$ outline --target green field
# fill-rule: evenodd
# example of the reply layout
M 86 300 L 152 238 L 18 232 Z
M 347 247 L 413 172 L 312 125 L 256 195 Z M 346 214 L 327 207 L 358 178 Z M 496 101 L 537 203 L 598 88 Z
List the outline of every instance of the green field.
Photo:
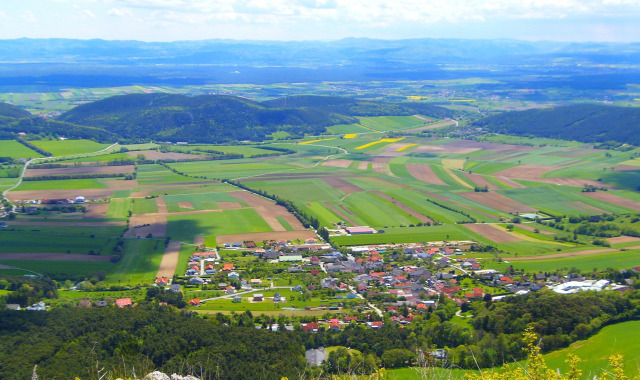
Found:
M 34 151 L 22 144 L 14 140 L 0 140 L 0 157 L 9 157 L 14 159 L 25 158 L 32 158 L 43 157 L 42 155 Z
M 469 234 L 458 225 L 443 225 L 439 226 L 421 227 L 399 228 L 389 228 L 385 229 L 385 233 L 332 237 L 332 242 L 342 245 L 357 245 L 376 244 L 399 243 L 439 241 L 470 240 Z
M 109 187 L 99 180 L 91 178 L 92 179 L 74 179 L 56 180 L 34 181 L 24 181 L 14 190 L 17 191 L 52 190 L 62 190 L 66 189 L 70 190 L 89 189 L 103 189 Z M 74 191 L 72 195 L 70 192 L 70 197 L 78 195 Z
M 54 156 L 63 156 L 80 154 L 97 152 L 109 146 L 109 144 L 103 144 L 88 140 L 32 140 L 31 143 L 41 149 L 50 153 Z
M 156 203 L 156 199 L 152 198 L 150 199 L 140 198 L 135 199 L 131 199 L 131 203 L 133 207 L 132 211 L 134 214 L 149 213 L 158 213 L 158 208 Z
M 66 261 L 43 261 L 9 260 L 0 260 L 0 264 L 28 270 L 43 274 L 51 274 L 63 277 L 67 276 L 72 277 L 80 276 L 82 278 L 92 273 L 102 272 L 107 273 L 112 269 L 114 264 L 107 262 L 88 262 Z M 0 271 L 0 274 L 5 273 L 4 271 Z M 22 274 L 27 274 L 23 272 Z
M 71 228 L 64 226 L 15 226 L 10 229 L 0 229 L 0 253 L 26 253 L 30 252 L 41 253 L 69 253 L 88 254 L 90 250 L 103 254 L 110 254 L 116 239 L 126 227 L 75 227 Z
M 130 239 L 125 241 L 125 253 L 121 260 L 114 265 L 107 277 L 107 282 L 135 284 L 140 283 L 150 283 L 154 281 L 165 249 L 164 240 L 140 239 Z
M 168 216 L 167 236 L 170 236 L 172 240 L 175 240 L 192 243 L 195 236 L 205 236 L 205 242 L 207 246 L 215 246 L 215 235 L 221 235 L 256 232 L 263 232 L 272 231 L 268 224 L 262 219 L 254 209 L 237 209 L 203 214 Z
M 504 262 L 490 264 L 491 268 L 503 270 L 510 265 L 517 269 L 521 269 L 527 272 L 552 272 L 556 270 L 567 270 L 573 268 L 577 268 L 582 271 L 589 272 L 595 268 L 606 269 L 604 268 L 627 269 L 637 266 L 640 262 L 640 250 L 630 250 L 628 251 L 599 253 L 581 256 L 523 261 L 509 261 L 508 257 L 503 257 Z M 593 247 L 582 249 L 598 249 Z
M 189 211 L 189 208 L 181 208 L 179 205 L 180 202 L 188 202 L 197 210 L 215 210 L 220 209 L 215 202 L 233 202 L 238 203 L 243 207 L 248 207 L 246 203 L 242 202 L 225 192 L 214 192 L 212 193 L 180 194 L 181 195 L 167 195 L 163 196 L 169 212 Z

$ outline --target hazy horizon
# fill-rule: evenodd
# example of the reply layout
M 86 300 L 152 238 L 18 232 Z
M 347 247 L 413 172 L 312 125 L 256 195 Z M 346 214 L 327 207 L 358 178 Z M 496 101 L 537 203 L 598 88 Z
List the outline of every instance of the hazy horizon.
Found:
M 508 0 L 467 1 L 407 0 L 398 2 L 390 0 L 211 0 L 37 0 L 29 1 L 5 0 L 0 11 L 0 39 L 33 38 L 54 38 L 128 40 L 151 42 L 189 41 L 216 39 L 267 41 L 332 41 L 348 38 L 364 38 L 394 40 L 424 38 L 483 39 L 511 39 L 529 41 L 595 42 L 636 42 L 640 40 L 640 0 L 531 0 L 519 2 Z

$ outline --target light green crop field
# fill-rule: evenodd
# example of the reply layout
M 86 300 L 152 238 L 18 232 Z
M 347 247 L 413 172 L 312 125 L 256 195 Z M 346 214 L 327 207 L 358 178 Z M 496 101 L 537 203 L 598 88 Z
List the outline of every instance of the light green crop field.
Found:
M 225 178 L 233 179 L 241 177 L 247 177 L 293 169 L 297 169 L 298 167 L 288 165 L 274 164 L 263 161 L 248 160 L 208 161 L 186 162 L 170 164 L 171 167 L 181 172 L 196 176 L 204 176 L 208 178 L 220 179 Z
M 14 189 L 16 191 L 50 190 L 62 190 L 66 189 L 70 190 L 89 189 L 101 189 L 109 187 L 99 180 L 91 178 L 92 179 L 76 179 L 56 180 L 34 181 L 23 181 L 18 188 Z
M 120 161 L 124 160 L 133 162 L 137 159 L 125 153 L 110 153 L 112 154 L 107 154 L 91 156 L 78 158 L 74 158 L 58 161 L 61 162 L 101 162 Z
M 246 203 L 240 201 L 226 192 L 216 192 L 214 193 L 184 194 L 176 195 L 167 195 L 163 196 L 169 212 L 189 211 L 189 208 L 181 208 L 179 205 L 180 202 L 188 202 L 197 210 L 217 210 L 219 208 L 216 202 L 233 202 L 238 203 L 243 207 L 249 207 Z
M 109 146 L 109 144 L 103 144 L 88 140 L 34 140 L 29 142 L 45 151 L 52 153 L 53 156 L 63 156 L 95 152 L 99 151 Z
M 470 240 L 470 235 L 466 230 L 462 230 L 460 225 L 442 225 L 438 226 L 420 227 L 398 228 L 390 228 L 384 229 L 386 233 L 355 235 L 349 236 L 331 237 L 332 241 L 342 245 L 357 245 L 376 244 L 401 243 L 439 241 Z
M 158 208 L 155 199 L 136 198 L 138 199 L 131 199 L 131 203 L 133 207 L 132 213 L 136 214 L 147 213 L 158 213 Z
M 335 201 L 340 199 L 346 195 L 342 192 L 337 190 L 331 186 L 321 178 L 311 178 L 307 179 L 276 180 L 272 181 L 258 181 L 246 182 L 245 184 L 251 187 L 255 187 L 271 193 L 276 193 L 283 198 L 299 202 L 308 202 Z
M 341 125 L 336 125 L 328 127 L 327 130 L 329 133 L 336 134 L 348 134 L 369 133 L 374 132 L 369 129 L 364 128 L 355 124 L 348 124 L 350 125 L 343 124 L 339 124 Z
M 206 193 L 221 193 L 239 190 L 234 186 L 223 183 L 211 183 L 209 184 L 204 184 L 197 186 L 192 186 L 181 188 L 172 188 L 156 190 L 148 189 L 148 193 L 153 196 L 174 195 L 197 194 Z
M 138 166 L 138 170 L 137 179 L 140 185 L 153 185 L 177 183 L 197 182 L 203 180 L 184 176 L 177 174 L 162 166 L 157 164 L 150 164 L 146 165 L 142 165 Z
M 1 260 L 0 258 L 0 264 L 28 270 L 43 274 L 54 274 L 60 276 L 86 276 L 92 273 L 102 272 L 107 273 L 112 269 L 114 264 L 107 262 L 88 262 L 66 261 L 53 261 Z M 1 273 L 5 273 L 3 270 Z M 23 272 L 22 274 L 27 274 Z
M 25 158 L 31 158 L 44 157 L 39 153 L 14 140 L 0 140 L 0 157 L 9 157 L 14 159 Z
M 209 151 L 220 152 L 228 154 L 241 154 L 248 158 L 255 156 L 269 154 L 279 154 L 280 152 L 265 149 L 261 149 L 257 146 L 243 145 L 220 145 L 198 144 L 189 144 L 191 145 L 180 147 L 172 146 L 172 150 L 180 151 L 189 150 L 194 150 Z
M 18 180 L 18 178 L 0 178 L 0 192 L 4 191 L 6 189 L 10 188 L 16 184 Z
M 10 230 L 4 229 L 0 230 L 0 253 L 69 253 L 88 254 L 90 250 L 104 254 L 111 254 L 116 239 L 122 232 L 125 227 L 102 227 L 98 228 L 90 227 L 44 226 L 14 226 Z
M 113 283 L 127 283 L 131 284 L 142 283 L 150 283 L 154 281 L 161 262 L 165 247 L 163 240 L 143 239 L 127 239 L 125 242 L 125 252 L 121 260 L 114 265 L 107 277 L 107 281 Z
M 108 219 L 109 218 L 122 219 L 127 219 L 128 213 L 131 209 L 131 198 L 112 198 L 110 201 L 109 207 L 106 215 Z
M 578 207 L 570 206 L 574 202 L 581 202 L 603 210 L 618 213 L 623 213 L 632 211 L 632 210 L 597 200 L 583 195 L 580 191 L 582 189 L 563 186 L 549 185 L 532 188 L 515 189 L 501 191 L 499 192 L 515 200 L 530 206 L 541 211 L 556 215 L 598 214 L 601 212 L 593 211 L 587 211 Z
M 491 264 L 490 267 L 499 270 L 503 270 L 510 265 L 517 269 L 521 269 L 527 272 L 551 272 L 557 270 L 567 270 L 575 267 L 582 271 L 591 271 L 595 268 L 606 269 L 604 268 L 627 269 L 637 266 L 640 261 L 640 250 L 629 250 L 627 251 L 616 251 L 596 254 L 547 259 L 515 261 L 509 261 L 507 257 L 503 257 L 504 262 Z M 586 249 L 598 249 L 592 247 Z
M 359 117 L 361 124 L 368 127 L 382 131 L 397 131 L 420 127 L 427 124 L 426 122 L 415 117 L 411 116 L 380 116 L 378 117 Z

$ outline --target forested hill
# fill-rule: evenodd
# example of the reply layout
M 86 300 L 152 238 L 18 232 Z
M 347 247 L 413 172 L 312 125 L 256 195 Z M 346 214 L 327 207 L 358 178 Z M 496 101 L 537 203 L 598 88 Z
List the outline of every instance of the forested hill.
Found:
M 540 109 L 505 113 L 488 117 L 476 122 L 476 126 L 483 127 L 491 131 L 500 133 L 554 138 L 587 142 L 600 142 L 613 141 L 635 145 L 640 145 L 640 108 L 585 104 L 545 109 Z
M 276 131 L 285 131 L 296 137 L 301 137 L 305 134 L 319 134 L 326 131 L 326 127 L 337 124 L 348 124 L 356 122 L 355 115 L 408 115 L 418 113 L 436 117 L 449 115 L 450 111 L 443 108 L 428 105 L 396 104 L 354 101 L 347 98 L 293 97 L 264 103 L 258 103 L 242 98 L 227 96 L 207 95 L 191 97 L 171 94 L 133 94 L 113 97 L 76 107 L 61 116 L 60 120 L 73 123 L 103 128 L 126 139 L 199 142 L 210 142 L 215 143 L 242 140 L 262 141 Z
M 439 118 L 452 117 L 455 113 L 448 109 L 424 103 L 384 103 L 347 98 L 340 97 L 324 96 L 303 95 L 276 99 L 261 103 L 271 107 L 302 107 L 315 108 L 330 112 L 353 116 L 374 116 L 393 115 L 400 116 L 404 115 L 423 114 Z
M 73 138 L 78 138 L 95 139 L 105 141 L 117 140 L 117 136 L 101 128 L 93 128 L 62 121 L 41 118 L 33 115 L 27 111 L 15 106 L 5 103 L 0 103 L 0 139 L 12 139 L 16 137 L 18 133 L 22 132 L 30 134 L 49 135 L 55 135 Z

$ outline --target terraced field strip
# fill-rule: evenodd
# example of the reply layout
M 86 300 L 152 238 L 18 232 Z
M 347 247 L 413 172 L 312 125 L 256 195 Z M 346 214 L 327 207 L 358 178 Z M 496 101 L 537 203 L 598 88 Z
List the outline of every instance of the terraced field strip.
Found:
M 590 213 L 603 214 L 611 214 L 611 212 L 592 206 L 582 202 L 571 202 L 566 204 L 568 205 Z
M 160 277 L 173 278 L 177 268 L 179 256 L 181 245 L 181 243 L 176 241 L 171 241 L 167 246 L 163 255 L 161 263 L 156 276 L 158 278 Z
M 341 168 L 347 168 L 354 162 L 350 160 L 338 159 L 331 159 L 322 163 L 322 166 L 334 167 Z
M 365 126 L 361 124 L 355 124 L 358 126 L 366 129 L 369 130 L 376 132 L 382 132 L 382 131 L 369 127 Z
M 377 195 L 382 198 L 390 202 L 397 207 L 418 219 L 420 222 L 427 223 L 433 223 L 434 221 L 427 216 L 418 212 L 414 210 L 408 206 L 393 198 L 379 191 L 372 191 L 372 193 Z
M 430 165 L 426 164 L 405 164 L 408 171 L 413 177 L 422 182 L 431 184 L 435 185 L 448 186 L 445 182 L 436 175 Z
M 548 255 L 529 256 L 521 257 L 523 256 L 517 257 L 509 258 L 509 261 L 518 261 L 539 260 L 543 260 L 547 259 L 568 257 L 579 256 L 586 256 L 591 255 L 608 252 L 615 252 L 619 250 L 615 249 L 596 249 L 594 250 L 587 250 L 568 252 L 557 253 Z
M 260 213 L 261 216 L 267 216 L 275 218 L 275 217 L 280 216 L 284 218 L 290 225 L 296 231 L 305 229 L 298 219 L 290 213 L 282 206 L 277 205 L 270 200 L 261 197 L 247 191 L 235 191 L 227 193 L 230 195 L 254 208 L 261 207 L 261 209 L 256 211 Z M 285 230 L 275 219 L 274 227 L 276 222 L 280 226 L 281 230 Z M 270 221 L 264 220 L 268 223 Z
M 388 163 L 378 162 L 373 162 L 372 165 L 372 170 L 378 173 L 379 173 L 393 177 L 396 177 L 392 172 L 390 167 Z
M 452 125 L 456 125 L 459 123 L 456 121 L 453 120 L 449 121 L 445 121 L 424 126 L 416 128 L 408 129 L 405 131 L 410 132 L 414 132 L 433 129 L 447 126 Z
M 445 166 L 444 168 L 443 166 L 444 171 L 456 182 L 462 186 L 466 188 L 472 189 L 475 188 L 463 180 L 455 174 L 453 172 L 450 168 Z
M 339 191 L 343 192 L 345 194 L 350 194 L 364 191 L 361 188 L 341 178 L 335 177 L 328 177 L 323 180 L 332 187 Z
M 517 227 L 520 228 L 533 232 L 535 232 L 536 228 L 532 226 L 523 224 L 518 224 Z M 538 229 L 538 233 L 545 235 L 555 235 L 555 233 L 553 232 L 540 229 Z
M 333 205 L 328 202 L 324 201 L 323 204 L 346 222 L 352 226 L 358 226 L 358 223 L 357 223 L 343 212 Z
M 636 211 L 640 210 L 640 203 L 629 199 L 606 192 L 597 191 L 595 192 L 588 192 L 583 194 L 589 197 L 608 203 L 627 208 Z
M 423 193 L 431 197 L 459 207 L 467 211 L 480 214 L 492 220 L 499 220 L 496 216 L 480 210 L 473 208 L 472 207 L 458 202 L 452 201 L 452 200 L 441 195 L 426 191 L 420 191 Z
M 408 144 L 400 147 L 395 150 L 398 152 L 402 152 L 409 149 L 419 145 L 420 144 Z
M 105 174 L 109 175 L 116 174 L 129 174 L 135 171 L 135 165 L 125 165 L 123 166 L 89 166 L 71 167 L 47 169 L 35 169 L 31 168 L 27 169 L 24 177 L 26 178 L 30 177 L 49 176 L 60 176 L 98 174 Z
M 570 246 L 569 244 L 553 241 L 539 239 L 520 233 L 512 231 L 508 231 L 506 227 L 500 225 L 492 224 L 491 226 L 499 230 L 509 234 L 521 240 L 525 241 L 534 242 L 540 244 L 552 244 L 557 245 Z
M 623 236 L 625 235 L 616 237 L 610 238 L 606 240 L 611 244 L 619 244 L 635 242 L 640 242 L 640 238 L 636 237 L 628 236 Z
M 463 226 L 471 231 L 476 233 L 494 242 L 499 243 L 510 242 L 514 242 L 523 241 L 519 237 L 515 236 L 504 231 L 494 227 L 494 225 L 490 224 L 464 224 Z
M 301 145 L 311 144 L 314 143 L 324 141 L 334 140 L 336 138 L 329 138 L 325 139 L 318 139 L 304 142 L 298 143 Z
M 368 170 L 369 164 L 369 162 L 367 161 L 363 161 L 358 164 L 358 169 L 361 170 Z
M 467 192 L 465 193 L 460 193 L 460 195 L 470 200 L 507 213 L 520 213 L 535 212 L 538 210 L 496 192 L 490 192 L 486 193 L 482 192 Z
M 494 176 L 495 179 L 508 186 L 515 189 L 520 188 L 525 188 L 525 186 L 519 183 L 514 181 L 511 179 L 507 177 L 499 176 Z
M 402 138 L 384 138 L 377 141 L 376 141 L 362 145 L 355 148 L 357 150 L 362 150 L 381 143 L 392 143 L 400 141 L 404 139 L 404 137 Z
M 33 221 L 18 221 L 15 220 L 11 221 L 6 221 L 7 225 L 12 226 L 52 226 L 75 227 L 104 227 L 123 226 L 127 225 L 125 221 L 96 222 L 55 222 Z
M 488 190 L 500 190 L 501 188 L 492 182 L 482 175 L 464 172 L 462 173 L 471 181 L 477 185 L 477 186 L 482 187 L 486 186 Z

